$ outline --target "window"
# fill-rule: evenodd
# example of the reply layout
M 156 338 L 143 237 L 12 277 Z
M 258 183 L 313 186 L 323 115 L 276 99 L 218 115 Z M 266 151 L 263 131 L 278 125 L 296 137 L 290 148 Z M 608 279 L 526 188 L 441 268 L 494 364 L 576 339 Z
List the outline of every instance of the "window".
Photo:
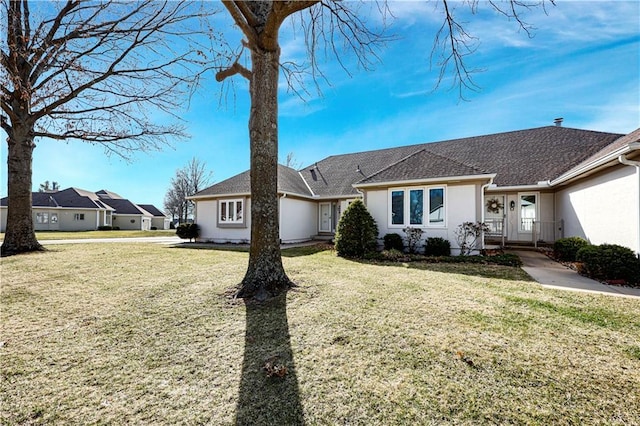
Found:
M 50 222 L 56 224 L 54 223 L 58 223 L 58 214 L 56 213 L 52 213 L 50 218 Z
M 520 225 L 520 231 L 525 232 L 531 232 L 537 217 L 537 199 L 536 194 L 519 194 L 519 203 Z
M 36 213 L 36 223 L 40 224 L 44 224 L 49 223 L 49 217 L 48 213 L 44 213 L 40 212 L 38 213 Z
M 394 226 L 445 227 L 445 187 L 425 187 L 423 188 L 400 188 L 390 190 L 389 210 L 390 218 L 390 226 Z M 429 216 L 424 215 L 426 210 Z
M 400 191 L 391 191 L 391 225 L 404 225 L 404 190 Z
M 74 221 L 81 221 L 85 220 L 85 214 L 83 213 L 77 213 L 75 214 L 74 215 Z
M 233 200 L 219 200 L 219 224 L 244 224 L 244 203 L 242 199 L 237 199 Z

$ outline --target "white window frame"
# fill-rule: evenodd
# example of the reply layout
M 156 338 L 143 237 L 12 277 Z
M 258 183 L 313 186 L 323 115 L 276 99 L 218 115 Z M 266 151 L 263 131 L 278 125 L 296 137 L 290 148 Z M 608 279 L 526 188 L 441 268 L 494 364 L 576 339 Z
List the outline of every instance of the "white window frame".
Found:
M 49 222 L 49 213 L 47 212 L 37 212 L 36 215 L 36 223 L 39 224 L 48 224 Z
M 425 186 L 396 187 L 388 189 L 388 228 L 402 229 L 407 227 L 422 228 L 446 228 L 447 224 L 447 185 L 429 185 Z M 415 190 L 423 190 L 423 224 L 410 224 L 410 192 Z M 443 189 L 443 205 L 444 213 L 442 222 L 430 222 L 430 190 L 435 189 Z M 392 223 L 392 199 L 393 193 L 399 191 L 403 191 L 403 224 L 396 224 Z
M 84 221 L 85 219 L 85 214 L 83 213 L 75 213 L 74 216 L 74 221 Z
M 246 203 L 244 198 L 235 198 L 233 199 L 224 199 L 218 200 L 217 221 L 219 227 L 232 226 L 230 227 L 244 226 L 246 219 Z M 242 213 L 240 218 L 237 217 L 237 203 L 241 203 L 241 213 Z M 223 205 L 225 205 L 225 213 L 227 211 L 226 220 L 222 220 L 222 215 Z M 228 214 L 230 205 L 233 206 L 232 212 L 233 214 L 230 219 Z

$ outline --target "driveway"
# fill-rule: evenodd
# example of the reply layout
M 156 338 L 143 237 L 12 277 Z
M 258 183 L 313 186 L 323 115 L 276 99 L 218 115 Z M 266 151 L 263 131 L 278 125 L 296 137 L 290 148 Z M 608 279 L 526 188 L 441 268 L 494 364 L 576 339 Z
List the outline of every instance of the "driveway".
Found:
M 177 244 L 183 241 L 178 236 L 169 236 L 165 237 L 159 236 L 161 237 L 141 237 L 119 238 L 97 238 L 75 239 L 53 240 L 39 240 L 39 243 L 43 245 L 68 244 L 97 243 L 120 243 L 141 242 L 163 244 Z
M 567 290 L 579 291 L 621 296 L 632 297 L 640 297 L 640 289 L 620 286 L 607 285 L 580 275 L 575 271 L 566 267 L 559 263 L 552 260 L 545 255 L 535 250 L 511 250 L 510 252 L 517 254 L 521 259 L 523 263 L 522 269 L 544 287 Z

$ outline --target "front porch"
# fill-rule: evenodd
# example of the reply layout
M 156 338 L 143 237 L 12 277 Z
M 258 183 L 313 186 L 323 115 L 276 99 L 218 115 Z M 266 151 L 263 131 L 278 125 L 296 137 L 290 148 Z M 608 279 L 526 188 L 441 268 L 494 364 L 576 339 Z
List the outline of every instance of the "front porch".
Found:
M 518 227 L 519 232 L 515 233 L 509 233 L 509 225 L 506 216 L 501 219 L 486 219 L 485 222 L 489 227 L 489 231 L 484 234 L 484 247 L 488 248 L 495 247 L 505 248 L 506 247 L 549 247 L 558 239 L 564 237 L 564 221 L 538 221 L 534 219 L 526 218 L 521 218 Z

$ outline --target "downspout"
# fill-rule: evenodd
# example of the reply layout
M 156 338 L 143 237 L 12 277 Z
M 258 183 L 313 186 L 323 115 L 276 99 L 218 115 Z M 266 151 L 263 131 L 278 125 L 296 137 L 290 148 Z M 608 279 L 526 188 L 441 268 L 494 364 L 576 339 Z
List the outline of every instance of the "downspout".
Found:
M 494 177 L 491 177 L 488 183 L 481 186 L 481 222 L 484 223 L 485 221 L 485 191 L 489 186 L 493 185 L 493 183 Z M 482 231 L 481 242 L 481 250 L 485 250 L 485 240 L 484 231 Z
M 618 161 L 622 164 L 628 166 L 632 166 L 636 168 L 636 174 L 638 178 L 637 197 L 637 213 L 636 215 L 637 221 L 636 228 L 637 226 L 636 245 L 636 255 L 640 258 L 640 161 L 635 161 L 627 159 L 626 155 L 623 154 L 618 157 Z

